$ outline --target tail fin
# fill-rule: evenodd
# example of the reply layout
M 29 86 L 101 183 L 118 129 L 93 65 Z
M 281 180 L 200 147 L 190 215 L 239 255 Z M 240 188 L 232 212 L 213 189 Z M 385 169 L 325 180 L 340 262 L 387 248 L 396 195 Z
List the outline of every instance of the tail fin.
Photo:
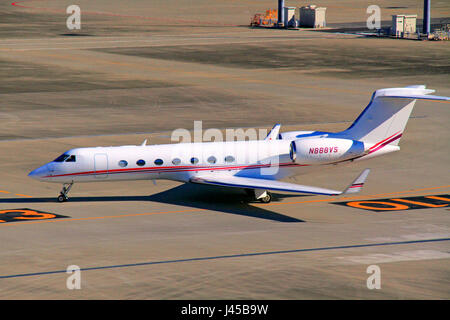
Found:
M 369 104 L 349 128 L 339 134 L 344 137 L 372 144 L 376 144 L 380 143 L 394 145 L 398 144 L 414 106 L 416 99 L 439 100 L 450 101 L 449 97 L 432 96 L 428 95 L 436 90 L 426 89 L 426 85 L 416 85 L 402 88 L 392 88 L 382 89 L 375 91 Z

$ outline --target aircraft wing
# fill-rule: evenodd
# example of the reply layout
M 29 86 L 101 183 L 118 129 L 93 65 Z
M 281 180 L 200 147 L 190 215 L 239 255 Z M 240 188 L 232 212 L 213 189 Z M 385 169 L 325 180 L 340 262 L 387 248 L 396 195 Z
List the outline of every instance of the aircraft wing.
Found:
M 218 175 L 202 175 L 191 178 L 190 182 L 195 183 L 230 187 L 269 190 L 275 191 L 279 191 L 325 195 L 336 195 L 359 192 L 362 188 L 363 184 L 369 173 L 370 169 L 365 169 L 345 191 L 340 191 L 310 186 L 301 185 L 285 182 L 266 179 Z

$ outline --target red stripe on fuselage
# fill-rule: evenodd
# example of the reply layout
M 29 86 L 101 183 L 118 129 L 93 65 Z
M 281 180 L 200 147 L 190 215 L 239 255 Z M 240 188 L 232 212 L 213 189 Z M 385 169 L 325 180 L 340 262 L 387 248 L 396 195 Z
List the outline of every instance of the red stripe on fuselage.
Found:
M 222 170 L 255 169 L 267 167 L 271 166 L 269 163 L 264 165 L 237 166 L 217 167 L 203 167 L 205 166 L 197 167 L 188 166 L 180 167 L 159 167 L 137 168 L 118 169 L 97 171 L 92 171 L 72 173 L 58 175 L 46 176 L 46 178 L 57 177 L 87 175 L 111 174 L 120 173 L 139 173 L 143 172 L 150 173 L 157 172 L 155 173 L 168 172 L 176 172 L 199 171 L 213 171 Z M 283 167 L 292 166 L 308 166 L 294 163 L 283 163 L 278 165 Z

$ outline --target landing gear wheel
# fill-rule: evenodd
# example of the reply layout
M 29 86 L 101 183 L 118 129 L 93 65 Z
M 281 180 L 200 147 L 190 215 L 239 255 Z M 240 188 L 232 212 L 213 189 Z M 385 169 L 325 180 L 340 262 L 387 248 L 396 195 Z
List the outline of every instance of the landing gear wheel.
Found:
M 71 188 L 73 184 L 73 182 L 69 183 L 67 183 L 63 184 L 63 187 L 61 191 L 59 196 L 57 197 L 57 201 L 61 203 L 64 202 L 66 202 L 68 199 L 67 195 Z
M 259 202 L 266 203 L 270 203 L 272 199 L 272 197 L 271 193 L 267 192 L 266 191 L 266 196 L 263 197 L 259 199 L 261 201 Z

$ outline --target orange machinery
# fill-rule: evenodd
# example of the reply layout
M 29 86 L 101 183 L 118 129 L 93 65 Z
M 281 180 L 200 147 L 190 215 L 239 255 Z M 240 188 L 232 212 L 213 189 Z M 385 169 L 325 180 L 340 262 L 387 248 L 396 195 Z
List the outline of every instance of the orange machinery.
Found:
M 277 23 L 278 19 L 277 10 L 268 9 L 265 14 L 255 14 L 251 20 L 250 26 L 264 26 L 268 27 L 273 26 Z

